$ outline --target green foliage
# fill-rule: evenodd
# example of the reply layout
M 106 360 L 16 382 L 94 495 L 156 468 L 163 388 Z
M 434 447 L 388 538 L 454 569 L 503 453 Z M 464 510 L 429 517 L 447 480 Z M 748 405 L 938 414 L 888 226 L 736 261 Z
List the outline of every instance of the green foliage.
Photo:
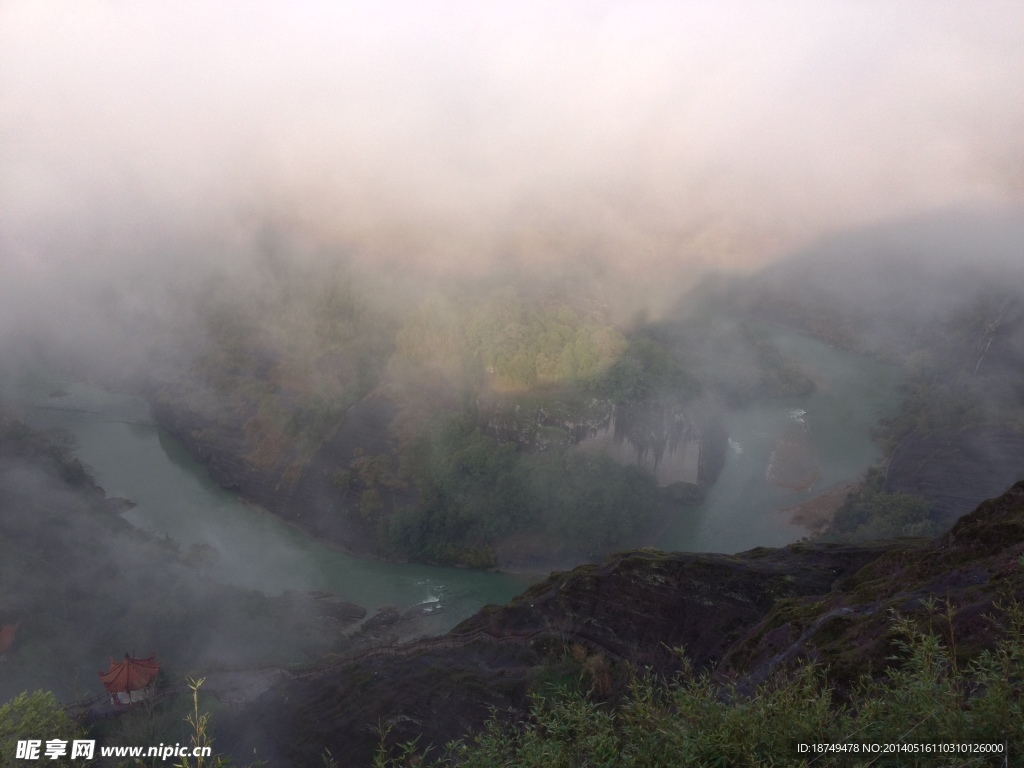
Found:
M 655 481 L 634 467 L 622 467 L 603 455 L 589 455 L 557 447 L 533 453 L 522 452 L 515 444 L 503 443 L 483 433 L 470 414 L 439 419 L 435 429 L 422 438 L 412 454 L 413 476 L 421 495 L 418 507 L 396 510 L 385 523 L 386 546 L 398 555 L 447 563 L 478 563 L 502 536 L 513 534 L 542 534 L 595 555 L 626 546 L 650 523 L 658 498 Z
M 205 345 L 187 374 L 160 392 L 161 399 L 175 401 L 217 420 L 224 420 L 226 411 L 245 424 L 247 458 L 261 468 L 309 458 L 339 425 L 346 411 L 374 387 L 394 347 L 395 321 L 370 309 L 351 279 L 343 274 L 304 273 L 299 267 L 275 266 L 273 279 L 243 301 L 224 298 L 200 309 L 206 325 Z
M 164 765 L 170 765 L 174 768 L 228 768 L 234 764 L 230 757 L 214 752 L 214 741 L 211 735 L 211 714 L 200 705 L 200 690 L 206 678 L 186 680 L 191 696 L 191 706 L 183 718 L 188 740 L 185 750 L 187 754 L 178 756 L 174 763 L 167 763 L 167 757 L 135 758 L 132 764 L 138 768 L 153 768 Z M 135 734 L 131 735 L 122 730 L 117 732 L 116 740 L 123 744 L 154 744 L 168 739 L 167 744 L 171 743 L 168 737 L 162 734 L 153 712 L 141 712 L 141 722 L 134 723 Z M 257 762 L 245 768 L 257 768 L 263 763 Z
M 570 307 L 563 305 L 541 305 L 508 295 L 505 300 L 475 311 L 466 326 L 466 340 L 472 353 L 502 381 L 515 386 L 532 386 L 536 384 L 580 379 L 594 374 L 603 366 L 607 366 L 622 349 L 623 339 L 611 327 L 583 322 Z
M 45 759 L 46 765 L 71 766 L 81 761 L 70 761 L 70 741 L 84 738 L 85 731 L 67 715 L 52 692 L 39 690 L 32 693 L 23 692 L 0 707 L 0 766 L 14 765 L 18 740 L 41 740 L 44 747 L 47 740 L 60 739 L 68 742 L 67 756 L 55 760 Z
M 194 758 L 182 757 L 174 764 L 175 768 L 224 768 L 231 765 L 231 760 L 219 755 L 203 756 L 204 751 L 212 752 L 213 741 L 209 734 L 210 726 L 210 713 L 201 711 L 199 701 L 199 690 L 206 679 L 200 678 L 186 681 L 192 694 L 193 708 L 186 718 L 186 723 L 189 728 L 190 745 L 198 755 Z
M 574 309 L 563 303 L 526 298 L 511 290 L 503 290 L 479 303 L 455 306 L 435 300 L 427 302 L 411 315 L 397 336 L 397 350 L 406 358 L 445 368 L 470 381 L 475 380 L 480 367 L 503 387 L 523 388 L 552 383 L 574 381 L 593 376 L 613 362 L 625 346 L 624 337 L 608 325 L 581 319 Z
M 380 454 L 373 456 L 359 456 L 351 462 L 351 470 L 362 485 L 370 488 L 377 486 L 388 488 L 395 488 L 402 487 L 403 483 L 395 469 L 392 457 L 386 454 Z
M 897 663 L 883 680 L 865 680 L 859 692 L 859 720 L 866 738 L 875 741 L 906 741 L 908 733 L 917 742 L 944 742 L 1007 743 L 1010 754 L 1018 753 L 1024 746 L 1024 687 L 1021 682 L 1024 671 L 1024 608 L 1015 602 L 1005 610 L 1002 637 L 994 651 L 984 651 L 964 668 L 958 663 L 954 636 L 943 639 L 938 632 L 921 630 L 911 619 L 896 615 L 894 619 L 897 653 L 890 659 Z M 952 633 L 952 610 L 947 606 L 945 617 Z
M 361 516 L 368 522 L 377 522 L 384 507 L 384 503 L 378 491 L 374 489 L 370 489 L 361 494 L 359 506 Z
M 638 338 L 630 341 L 622 355 L 605 371 L 592 381 L 591 388 L 614 403 L 639 402 L 658 397 L 670 397 L 678 399 L 689 399 L 699 393 L 699 384 L 668 351 L 664 346 L 649 338 Z
M 644 678 L 634 678 L 630 692 L 616 707 L 605 706 L 572 689 L 559 696 L 534 698 L 528 720 L 510 726 L 494 716 L 476 736 L 448 745 L 444 753 L 425 765 L 470 768 L 573 768 L 580 766 L 675 768 L 682 766 L 842 766 L 854 764 L 885 766 L 951 765 L 1002 765 L 1006 754 L 1019 754 L 1024 748 L 1024 609 L 1014 603 L 1005 612 L 1006 626 L 994 651 L 983 652 L 966 667 L 957 666 L 955 648 L 936 633 L 920 631 L 912 620 L 897 616 L 893 625 L 896 652 L 882 678 L 865 678 L 845 705 L 833 692 L 822 669 L 808 664 L 767 682 L 747 696 L 734 685 L 719 685 L 708 675 L 697 675 L 687 666 L 669 686 Z M 861 751 L 864 744 L 1001 744 L 1005 752 L 972 754 L 911 752 L 888 755 Z M 856 745 L 858 752 L 797 752 L 797 744 L 841 743 Z M 380 768 L 408 765 L 412 748 L 406 744 L 400 756 L 390 757 L 382 748 L 374 764 Z
M 884 493 L 885 476 L 881 469 L 874 467 L 868 470 L 864 481 L 858 490 L 850 494 L 836 513 L 822 539 L 832 541 L 868 541 L 905 536 L 928 537 L 938 535 L 941 526 L 931 517 L 931 504 L 926 500 L 912 495 Z
M 315 393 L 310 395 L 306 404 L 290 408 L 283 418 L 286 422 L 285 431 L 304 447 L 318 447 L 337 427 L 348 408 L 355 403 L 356 397 L 352 392 L 347 396 L 340 393 L 333 396 L 321 393 Z

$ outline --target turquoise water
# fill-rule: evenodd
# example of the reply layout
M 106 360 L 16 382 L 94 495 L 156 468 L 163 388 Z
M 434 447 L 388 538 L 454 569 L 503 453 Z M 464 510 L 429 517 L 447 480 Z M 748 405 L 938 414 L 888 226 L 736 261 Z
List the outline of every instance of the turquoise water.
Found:
M 236 495 L 217 486 L 176 440 L 151 423 L 148 406 L 141 398 L 107 392 L 80 384 L 32 376 L 8 386 L 7 396 L 21 403 L 32 426 L 41 429 L 59 427 L 71 432 L 78 441 L 77 455 L 109 496 L 125 497 L 138 503 L 123 516 L 134 524 L 156 534 L 169 536 L 185 549 L 192 544 L 207 544 L 217 551 L 210 577 L 276 595 L 285 590 L 327 590 L 372 612 L 387 604 L 403 608 L 434 601 L 443 609 L 430 615 L 427 631 L 444 632 L 488 603 L 505 603 L 531 583 L 531 579 L 519 576 L 412 564 L 388 563 L 358 558 L 315 541 L 262 509 L 242 502 Z M 67 392 L 63 397 L 51 397 L 54 391 Z
M 705 504 L 679 515 L 660 543 L 663 548 L 734 553 L 758 546 L 782 546 L 807 535 L 802 527 L 792 524 L 784 510 L 807 500 L 838 483 L 853 480 L 882 456 L 882 448 L 870 439 L 870 431 L 882 417 L 899 411 L 901 374 L 897 368 L 832 348 L 810 337 L 786 329 L 768 327 L 774 342 L 813 378 L 817 388 L 809 395 L 773 400 L 730 411 L 725 415 L 731 440 L 726 463 L 717 483 L 709 492 Z M 794 420 L 803 420 L 821 476 L 809 490 L 796 492 L 772 485 L 767 479 L 767 470 L 777 439 Z
M 194 544 L 207 544 L 217 552 L 212 577 L 275 595 L 285 590 L 326 590 L 372 611 L 387 604 L 403 608 L 434 601 L 444 609 L 432 615 L 429 630 L 443 632 L 487 603 L 504 603 L 531 583 L 529 577 L 361 559 L 312 540 L 298 530 L 216 485 L 176 440 L 152 424 L 147 404 L 141 398 L 107 392 L 80 384 L 37 376 L 6 384 L 7 396 L 21 402 L 33 427 L 60 427 L 76 435 L 79 456 L 109 496 L 122 496 L 138 503 L 124 516 L 135 525 L 179 542 L 183 550 Z M 664 549 L 735 552 L 758 546 L 781 546 L 807 534 L 781 511 L 808 499 L 835 484 L 855 478 L 881 456 L 881 449 L 869 439 L 869 430 L 884 415 L 898 408 L 898 370 L 833 348 L 790 330 L 772 329 L 775 342 L 802 365 L 818 384 L 813 394 L 761 403 L 727 413 L 730 447 L 723 472 L 702 506 L 684 510 L 657 543 Z M 782 430 L 795 419 L 804 420 L 821 477 L 809 491 L 794 492 L 774 486 L 765 478 L 771 452 Z

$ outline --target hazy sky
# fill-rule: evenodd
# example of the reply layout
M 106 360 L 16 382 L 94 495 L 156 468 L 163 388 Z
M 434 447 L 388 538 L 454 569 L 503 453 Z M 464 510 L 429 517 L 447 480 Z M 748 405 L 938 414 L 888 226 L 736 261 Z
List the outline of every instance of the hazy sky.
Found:
M 9 309 L 28 294 L 49 302 L 54 277 L 99 286 L 119 295 L 125 286 L 165 285 L 214 263 L 244 263 L 255 233 L 273 226 L 313 251 L 350 250 L 378 263 L 406 262 L 449 271 L 518 260 L 542 264 L 585 255 L 618 274 L 656 265 L 747 266 L 761 263 L 822 233 L 949 205 L 1022 207 L 1024 197 L 1024 2 L 935 2 L 469 2 L 24 2 L 0 0 L 0 299 Z

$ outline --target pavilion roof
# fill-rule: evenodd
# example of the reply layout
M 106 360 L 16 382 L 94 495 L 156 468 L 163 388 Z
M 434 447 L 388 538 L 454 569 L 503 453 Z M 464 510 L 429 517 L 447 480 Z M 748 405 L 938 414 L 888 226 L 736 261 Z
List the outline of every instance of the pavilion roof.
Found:
M 100 671 L 99 675 L 106 689 L 112 693 L 129 692 L 143 689 L 153 681 L 159 670 L 159 665 L 155 660 L 155 653 L 144 659 L 140 659 L 130 656 L 126 653 L 123 661 L 115 662 L 112 658 L 110 668 L 106 673 Z

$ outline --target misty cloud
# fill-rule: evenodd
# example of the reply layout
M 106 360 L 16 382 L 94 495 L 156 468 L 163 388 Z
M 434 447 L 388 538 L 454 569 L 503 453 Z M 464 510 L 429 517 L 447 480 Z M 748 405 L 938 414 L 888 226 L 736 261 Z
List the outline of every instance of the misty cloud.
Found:
M 1024 198 L 1024 104 L 1019 97 L 1024 61 L 1024 7 L 1017 3 L 787 4 L 563 3 L 449 3 L 427 7 L 410 3 L 154 5 L 13 2 L 0 9 L 0 314 L 7 335 L 52 324 L 54 333 L 104 335 L 128 323 L 160 323 L 181 306 L 172 301 L 156 319 L 155 299 L 186 295 L 215 278 L 240 280 L 268 229 L 280 233 L 289 258 L 344 254 L 369 266 L 432 275 L 485 274 L 494 267 L 553 272 L 584 260 L 602 280 L 631 281 L 650 303 L 670 301 L 703 270 L 756 267 L 825 233 L 952 205 L 1019 209 Z

